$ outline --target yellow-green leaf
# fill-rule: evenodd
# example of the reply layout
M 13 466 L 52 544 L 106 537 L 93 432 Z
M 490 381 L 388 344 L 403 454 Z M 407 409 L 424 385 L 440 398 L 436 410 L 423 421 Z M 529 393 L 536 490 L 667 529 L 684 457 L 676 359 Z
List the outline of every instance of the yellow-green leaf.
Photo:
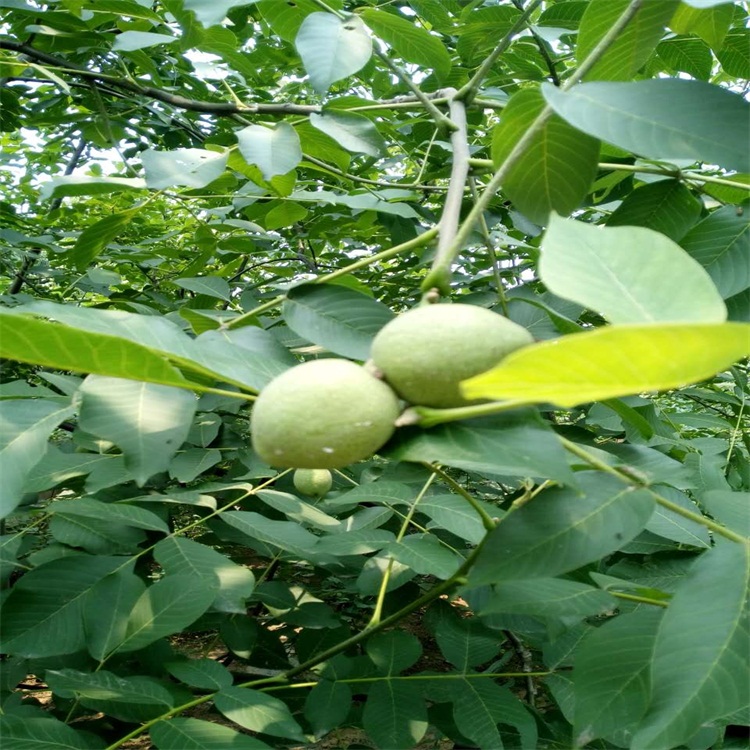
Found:
M 739 323 L 698 324 L 677 323 L 662 325 L 625 325 L 608 327 L 534 344 L 511 354 L 498 367 L 462 382 L 462 391 L 466 397 L 498 400 L 511 399 L 526 403 L 549 402 L 562 407 L 570 407 L 586 402 L 684 386 L 715 375 L 750 353 L 750 324 Z

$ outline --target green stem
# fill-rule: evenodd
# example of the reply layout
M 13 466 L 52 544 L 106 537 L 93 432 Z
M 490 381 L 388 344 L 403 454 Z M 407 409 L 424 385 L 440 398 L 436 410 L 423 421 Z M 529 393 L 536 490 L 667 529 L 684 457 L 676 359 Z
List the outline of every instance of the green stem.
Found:
M 528 148 L 538 136 L 554 112 L 551 106 L 546 105 L 517 142 L 489 182 L 458 230 L 452 247 L 433 266 L 423 284 L 423 289 L 439 285 L 441 279 L 450 273 L 450 265 L 468 243 L 470 235 L 479 218 L 487 208 L 511 171 L 518 163 Z M 596 46 L 561 88 L 565 92 L 579 82 L 598 62 L 642 7 L 643 0 L 631 0 L 629 5 Z
M 629 474 L 611 466 L 590 453 L 583 447 L 558 435 L 559 439 L 566 450 L 580 458 L 590 466 L 617 478 L 625 483 L 648 491 L 659 505 L 693 522 L 703 526 L 714 533 L 732 541 L 745 544 L 750 543 L 750 538 L 745 537 L 723 526 L 700 514 L 684 508 L 667 499 L 646 485 L 637 480 Z
M 476 499 L 451 477 L 436 464 L 430 464 L 427 462 L 421 462 L 423 466 L 436 474 L 458 494 L 466 500 L 481 518 L 484 528 L 488 531 L 492 531 L 496 526 L 496 521 L 490 516 Z
M 609 169 L 615 171 L 625 171 L 629 172 L 653 174 L 685 180 L 722 185 L 750 192 L 750 184 L 737 182 L 730 179 L 717 177 L 693 172 L 686 172 L 679 170 L 661 168 L 656 166 L 652 166 L 610 163 L 598 163 L 599 169 Z
M 386 595 L 392 572 L 394 558 L 391 556 L 382 578 L 377 597 L 375 606 L 370 620 L 365 629 L 370 629 L 378 624 L 382 617 L 382 612 Z M 433 472 L 429 477 L 416 497 L 404 519 L 400 529 L 396 538 L 397 543 L 401 541 L 405 535 L 416 511 L 418 505 L 437 476 Z
M 445 200 L 439 226 L 439 241 L 433 266 L 443 270 L 444 274 L 440 279 L 431 273 L 428 277 L 429 285 L 422 284 L 422 293 L 430 293 L 432 288 L 436 287 L 443 293 L 450 293 L 449 281 L 450 264 L 453 258 L 452 250 L 458 227 L 464 192 L 469 171 L 469 155 L 470 157 L 465 104 L 455 98 L 456 91 L 452 89 L 449 103 L 451 119 L 456 127 L 451 134 L 452 164 L 448 190 Z
M 608 591 L 606 592 L 617 598 L 624 600 L 647 604 L 664 608 L 668 608 L 669 604 L 668 602 L 654 599 L 621 592 Z
M 534 402 L 527 400 L 517 400 L 515 401 L 491 402 L 467 406 L 442 409 L 415 406 L 408 408 L 398 419 L 395 425 L 400 426 L 418 425 L 425 428 L 431 427 L 444 423 L 492 415 L 529 405 Z
M 324 275 L 317 277 L 308 283 L 314 284 L 323 284 L 378 262 L 390 259 L 402 253 L 424 245 L 431 241 L 438 233 L 438 228 L 434 227 L 406 242 L 357 261 L 345 267 Z M 252 324 L 252 319 L 262 313 L 277 307 L 286 299 L 285 295 L 281 295 L 263 304 L 223 325 L 223 329 L 232 329 Z

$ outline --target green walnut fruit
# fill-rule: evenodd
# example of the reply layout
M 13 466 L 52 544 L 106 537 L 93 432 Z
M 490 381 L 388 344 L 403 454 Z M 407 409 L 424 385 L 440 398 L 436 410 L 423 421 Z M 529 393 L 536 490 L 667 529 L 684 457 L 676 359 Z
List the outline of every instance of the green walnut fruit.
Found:
M 296 489 L 301 493 L 309 496 L 323 498 L 332 487 L 332 473 L 327 469 L 297 469 L 294 473 L 293 478 L 293 482 Z
M 415 308 L 399 316 L 384 326 L 375 337 L 371 352 L 372 361 L 394 390 L 405 400 L 413 404 L 443 408 L 459 406 L 467 404 L 458 387 L 461 381 L 492 368 L 511 352 L 533 342 L 532 336 L 526 329 L 502 316 L 483 308 L 466 304 L 435 304 Z
M 253 407 L 251 419 L 252 444 L 257 454 L 271 466 L 287 468 L 325 469 L 340 468 L 373 455 L 391 437 L 400 409 L 399 400 L 390 387 L 357 364 L 342 359 L 321 359 L 307 362 L 287 370 L 272 381 L 262 390 Z

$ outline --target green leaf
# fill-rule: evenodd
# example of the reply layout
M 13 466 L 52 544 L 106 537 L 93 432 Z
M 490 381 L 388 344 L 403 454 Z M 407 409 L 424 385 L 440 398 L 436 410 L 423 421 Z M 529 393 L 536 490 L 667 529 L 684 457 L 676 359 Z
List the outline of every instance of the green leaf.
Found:
M 434 69 L 438 78 L 442 79 L 449 73 L 452 65 L 450 56 L 440 39 L 432 35 L 428 31 L 403 17 L 373 8 L 363 8 L 360 14 L 372 31 L 394 49 L 397 54 L 406 61 Z
M 75 245 L 70 251 L 68 257 L 79 271 L 83 271 L 131 221 L 135 215 L 136 211 L 128 211 L 107 216 L 88 227 L 81 233 Z
M 315 12 L 306 16 L 299 29 L 295 38 L 295 44 L 314 89 L 320 93 L 325 93 L 333 82 L 349 77 L 361 69 L 369 60 L 372 54 L 372 41 L 360 18 L 352 15 L 342 20 L 330 13 Z
M 523 403 L 539 403 L 550 402 L 563 407 L 571 407 L 585 402 L 680 387 L 711 377 L 750 353 L 750 325 L 742 323 L 684 324 L 625 326 L 611 326 L 532 345 L 509 355 L 499 367 L 463 382 L 461 391 L 469 398 L 509 399 Z
M 365 528 L 364 529 L 348 530 L 343 533 L 338 533 L 323 537 L 318 544 L 319 550 L 336 557 L 348 555 L 363 555 L 383 549 L 395 540 L 393 533 L 385 530 Z
M 272 230 L 290 226 L 303 220 L 310 213 L 307 209 L 298 203 L 290 201 L 278 201 L 268 212 L 264 218 L 264 224 L 267 230 Z
M 421 694 L 405 681 L 395 680 L 383 680 L 373 684 L 368 694 L 362 717 L 363 726 L 370 739 L 380 748 L 411 748 L 422 739 L 428 729 L 427 710 Z
M 168 534 L 170 530 L 167 524 L 156 514 L 136 506 L 123 503 L 105 503 L 89 497 L 82 497 L 73 499 L 59 500 L 49 507 L 49 512 L 56 515 L 63 515 L 87 517 L 153 531 L 158 531 Z
M 656 231 L 639 227 L 598 227 L 584 222 L 553 217 L 543 240 L 539 274 L 549 290 L 561 297 L 575 301 L 602 315 L 613 324 L 688 321 L 719 323 L 726 320 L 726 308 L 711 279 L 701 266 L 675 243 Z M 670 295 L 663 294 L 664 282 L 669 278 Z
M 642 531 L 654 510 L 654 500 L 648 492 L 627 487 L 613 477 L 586 473 L 578 478 L 583 495 L 574 489 L 560 488 L 545 491 L 526 504 L 506 516 L 488 536 L 469 575 L 469 586 L 474 587 L 503 581 L 554 576 L 568 572 L 620 549 Z
M 326 734 L 344 723 L 351 709 L 352 703 L 352 691 L 348 684 L 324 679 L 318 682 L 308 694 L 305 702 L 304 715 L 311 725 L 316 736 L 321 736 Z
M 205 690 L 215 691 L 230 687 L 233 681 L 232 675 L 227 668 L 213 659 L 207 658 L 189 659 L 182 661 L 170 662 L 165 665 L 166 670 L 174 677 L 185 684 Z
M 626 80 L 631 78 L 649 58 L 662 36 L 664 29 L 678 6 L 678 0 L 650 0 L 641 6 L 634 17 L 586 75 L 585 80 Z M 591 0 L 580 23 L 576 53 L 578 65 L 587 58 L 605 35 L 630 5 L 630 0 Z
M 453 534 L 474 544 L 479 543 L 486 533 L 481 517 L 473 507 L 463 498 L 453 494 L 427 496 L 420 501 L 418 508 L 419 512 L 427 515 L 431 520 L 430 528 L 434 525 L 449 531 Z M 498 508 L 492 505 L 486 504 L 485 509 L 490 515 L 499 513 Z
M 318 542 L 318 537 L 300 527 L 297 523 L 270 520 L 257 513 L 241 511 L 228 511 L 221 514 L 221 519 L 230 526 L 252 538 L 274 546 L 305 559 L 309 557 Z
M 171 44 L 179 40 L 178 38 L 170 35 L 139 31 L 129 30 L 119 32 L 115 38 L 112 47 L 112 51 L 124 51 L 129 52 L 158 45 Z
M 166 576 L 147 588 L 136 603 L 129 617 L 125 637 L 115 650 L 120 653 L 139 650 L 163 637 L 178 633 L 190 625 L 208 609 L 215 597 L 218 583 L 205 577 L 179 574 Z
M 750 77 L 750 52 L 747 48 L 750 44 L 750 35 L 747 28 L 731 30 L 726 36 L 722 48 L 715 53 L 724 71 L 727 75 L 745 78 Z
M 395 675 L 412 666 L 417 662 L 422 653 L 422 646 L 420 642 L 413 634 L 402 631 L 395 630 L 375 635 L 367 641 L 366 648 L 367 654 L 376 666 L 380 674 Z
M 633 745 L 646 750 L 653 750 L 681 745 L 691 738 L 703 725 L 747 706 L 750 701 L 750 684 L 747 679 L 746 666 L 750 657 L 747 601 L 750 582 L 750 545 L 722 542 L 699 557 L 684 582 L 678 587 L 658 630 L 652 658 L 652 691 L 649 709 L 633 739 Z M 700 627 L 686 627 L 686 623 L 700 623 Z
M 385 152 L 387 144 L 373 122 L 367 117 L 356 113 L 328 108 L 320 114 L 310 113 L 310 124 L 330 137 L 341 146 L 349 151 L 356 153 L 362 153 L 375 157 L 379 157 Z
M 196 410 L 196 398 L 187 391 L 164 386 L 92 375 L 85 380 L 79 391 L 82 397 L 78 424 L 85 431 L 116 444 L 123 452 L 127 469 L 132 471 L 138 485 L 142 486 L 154 474 L 167 470 L 172 459 L 187 436 Z
M 19 715 L 5 714 L 0 717 L 0 735 L 7 747 L 16 750 L 96 750 L 105 746 L 104 741 L 93 737 L 89 734 L 84 734 L 51 716 L 40 718 Z
M 141 530 L 119 523 L 83 516 L 77 516 L 55 515 L 51 520 L 49 526 L 50 533 L 55 540 L 70 547 L 80 548 L 95 554 L 126 554 L 135 552 L 137 547 L 145 540 L 146 534 Z
M 277 175 L 284 175 L 297 167 L 302 159 L 302 153 L 299 138 L 293 127 L 288 123 L 282 121 L 276 124 L 274 128 L 269 128 L 258 125 L 250 125 L 236 133 L 239 149 L 248 164 L 254 164 L 260 169 L 264 179 L 269 180 Z
M 247 612 L 246 600 L 252 595 L 255 585 L 255 579 L 251 570 L 235 563 L 217 550 L 193 540 L 175 536 L 170 536 L 157 543 L 154 549 L 155 560 L 161 565 L 167 575 L 191 575 L 213 581 L 218 579 L 219 587 L 211 607 L 222 612 L 242 614 Z
M 205 277 L 183 278 L 176 279 L 174 282 L 177 286 L 194 292 L 200 295 L 204 295 L 228 301 L 231 299 L 229 284 L 225 278 L 214 276 L 203 276 Z
M 84 601 L 83 618 L 86 635 L 86 646 L 93 657 L 100 661 L 106 658 L 125 638 L 129 615 L 138 600 L 145 593 L 146 586 L 143 580 L 132 572 L 132 565 L 116 571 L 102 579 L 91 588 L 91 595 Z
M 701 496 L 701 503 L 712 516 L 721 523 L 734 530 L 750 538 L 750 492 L 733 492 L 718 490 L 711 490 Z
M 473 7 L 470 13 L 465 14 L 463 18 L 466 22 L 456 30 L 452 29 L 450 33 L 459 33 L 456 49 L 461 60 L 470 65 L 479 65 L 504 36 L 509 33 L 520 17 L 520 13 L 516 7 L 496 6 Z
M 513 166 L 503 182 L 503 190 L 521 212 L 537 224 L 545 224 L 551 211 L 566 215 L 580 206 L 596 176 L 600 142 L 571 126 L 557 115 L 553 115 L 525 149 L 521 157 Z M 501 165 L 544 108 L 546 103 L 539 89 L 527 88 L 515 93 L 503 110 L 500 122 L 493 130 L 492 145 L 492 158 L 496 168 Z
M 535 579 L 515 581 L 501 581 L 495 584 L 491 595 L 485 600 L 480 609 L 480 614 L 504 613 L 534 615 L 541 617 L 579 617 L 599 615 L 617 608 L 617 600 L 606 592 L 579 582 L 555 578 L 535 578 Z
M 29 658 L 35 658 L 73 653 L 86 647 L 86 638 L 83 625 L 83 608 L 87 597 L 99 581 L 123 564 L 123 558 L 75 554 L 42 565 L 27 573 L 15 584 L 4 603 L 2 611 L 2 624 L 3 652 Z
M 732 22 L 734 14 L 734 7 L 728 3 L 710 8 L 691 7 L 688 3 L 682 3 L 677 9 L 669 23 L 670 28 L 678 34 L 695 34 L 709 44 L 711 48 L 717 51 L 721 48 L 722 44 Z
M 582 746 L 598 738 L 604 738 L 621 746 L 630 746 L 633 730 L 646 711 L 650 693 L 650 666 L 656 635 L 663 613 L 658 608 L 640 609 L 628 614 L 623 614 L 590 631 L 576 650 L 573 680 L 575 695 L 575 719 L 574 732 L 578 743 Z
M 191 148 L 168 151 L 146 150 L 140 155 L 145 172 L 147 184 L 149 188 L 158 190 L 180 186 L 195 188 L 202 188 L 221 176 L 226 168 L 228 153 Z
M 72 196 L 97 195 L 128 190 L 143 190 L 147 189 L 146 181 L 141 178 L 97 177 L 85 175 L 71 175 L 67 176 L 54 176 L 40 187 L 40 199 L 45 200 Z
M 679 242 L 695 223 L 699 217 L 702 209 L 702 204 L 681 181 L 669 179 L 641 186 L 628 195 L 606 221 L 607 226 L 633 225 L 647 228 L 663 234 L 675 242 Z M 682 270 L 676 263 L 678 272 Z
M 228 687 L 214 696 L 214 705 L 225 717 L 249 730 L 297 741 L 305 742 L 305 737 L 300 726 L 293 718 L 286 704 L 271 695 L 259 691 L 237 687 Z
M 97 710 L 124 721 L 145 721 L 158 717 L 171 709 L 174 705 L 174 697 L 164 686 L 152 678 L 146 677 L 122 677 L 104 670 L 92 673 L 88 673 L 72 669 L 46 670 L 46 680 L 52 692 L 64 698 L 80 700 L 82 705 Z
M 727 299 L 750 287 L 750 265 L 747 261 L 750 256 L 750 218 L 733 206 L 725 206 L 715 211 L 694 227 L 681 241 L 682 247 L 699 263 L 706 269 L 723 298 Z
M 303 284 L 295 287 L 289 291 L 283 309 L 283 314 L 288 326 L 296 333 L 308 341 L 322 346 L 335 353 L 352 359 L 365 360 L 368 356 L 372 340 L 377 332 L 395 316 L 384 304 L 368 296 L 343 286 L 332 284 L 325 285 Z
M 239 6 L 244 6 L 256 3 L 259 0 L 184 0 L 183 3 L 185 10 L 193 11 L 199 23 L 206 27 L 221 24 L 230 9 Z
M 33 469 L 44 458 L 48 439 L 57 426 L 74 413 L 73 407 L 52 401 L 20 399 L 0 401 L 0 475 L 3 479 L 0 483 L 0 518 L 4 518 L 13 512 L 23 497 L 26 482 Z
M 694 80 L 670 79 L 656 79 L 624 83 L 585 83 L 564 92 L 549 84 L 542 84 L 542 91 L 547 101 L 561 117 L 583 132 L 650 159 L 702 161 L 745 172 L 750 169 L 750 146 L 744 136 L 750 105 L 740 95 L 718 86 Z
M 699 39 L 692 37 L 675 37 L 662 41 L 656 48 L 657 56 L 674 72 L 684 72 L 696 78 L 703 80 L 709 80 L 713 65 L 713 58 L 710 47 Z
M 553 478 L 561 482 L 575 482 L 559 442 L 551 431 L 532 414 L 520 412 L 513 415 L 441 425 L 429 430 L 399 430 L 386 454 L 399 461 L 435 462 L 469 471 L 475 471 L 495 476 L 504 475 Z
M 435 629 L 435 638 L 442 654 L 461 672 L 466 672 L 493 659 L 501 648 L 502 642 L 498 637 L 497 632 L 487 628 L 478 617 L 467 618 L 454 616 L 441 618 Z
M 405 537 L 402 541 L 391 543 L 386 551 L 397 561 L 408 566 L 417 573 L 423 575 L 433 575 L 440 579 L 445 580 L 451 577 L 464 560 L 442 545 L 433 535 L 412 534 Z
M 504 748 L 497 724 L 501 722 L 518 728 L 523 748 L 537 747 L 537 732 L 534 719 L 507 687 L 502 687 L 485 679 L 462 679 L 450 681 L 449 688 L 453 704 L 453 716 L 457 726 L 461 733 L 482 748 Z
M 703 526 L 687 519 L 671 510 L 657 506 L 653 515 L 645 527 L 648 531 L 661 537 L 699 548 L 709 548 L 712 543 L 707 529 Z M 698 507 L 682 492 L 666 485 L 653 487 L 660 495 L 683 508 L 694 513 L 699 513 Z
M 228 727 L 212 722 L 189 718 L 178 718 L 156 723 L 150 730 L 151 739 L 158 750 L 229 750 L 271 750 L 268 745 L 253 737 L 239 733 Z

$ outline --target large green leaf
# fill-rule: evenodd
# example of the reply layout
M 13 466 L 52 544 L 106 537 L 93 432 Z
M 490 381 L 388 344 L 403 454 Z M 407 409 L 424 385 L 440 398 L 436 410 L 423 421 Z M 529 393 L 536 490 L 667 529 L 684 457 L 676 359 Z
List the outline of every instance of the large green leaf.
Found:
M 733 206 L 725 206 L 715 211 L 694 227 L 681 241 L 682 247 L 705 268 L 722 296 L 726 299 L 750 287 L 750 218 L 742 211 Z
M 49 512 L 55 515 L 86 517 L 152 531 L 158 531 L 169 534 L 169 527 L 157 514 L 134 505 L 123 503 L 107 503 L 88 497 L 82 497 L 73 499 L 59 500 L 49 507 Z
M 210 581 L 217 579 L 220 584 L 212 605 L 215 610 L 230 613 L 244 614 L 247 610 L 246 601 L 251 595 L 255 586 L 255 579 L 251 570 L 234 562 L 217 550 L 193 540 L 178 536 L 170 536 L 157 543 L 154 549 L 154 557 L 168 575 L 189 575 L 206 578 Z
M 287 325 L 300 336 L 337 354 L 354 359 L 364 360 L 368 357 L 371 343 L 376 333 L 394 317 L 391 311 L 382 303 L 344 286 L 307 284 L 295 287 L 288 293 L 283 312 Z
M 529 748 L 537 747 L 537 731 L 535 721 L 522 704 L 511 692 L 508 687 L 502 687 L 486 679 L 461 679 L 450 681 L 449 689 L 453 705 L 453 716 L 459 731 L 482 748 L 503 748 L 503 743 L 497 725 L 501 723 L 516 727 L 521 737 L 522 747 Z
M 0 310 L 0 354 L 8 359 L 76 372 L 89 372 L 116 377 L 130 378 L 169 385 L 188 387 L 189 383 L 175 367 L 162 355 L 146 346 L 112 335 L 85 331 L 18 314 L 8 310 Z
M 626 80 L 632 77 L 648 59 L 661 38 L 665 27 L 679 4 L 679 0 L 650 0 L 641 5 L 635 16 L 586 75 L 586 80 Z M 588 57 L 600 41 L 631 4 L 629 0 L 591 0 L 580 23 L 576 56 L 579 64 Z
M 84 734 L 51 716 L 41 718 L 8 714 L 0 716 L 0 735 L 7 747 L 16 750 L 97 750 L 105 747 L 104 741 L 95 737 L 88 733 Z
M 324 735 L 341 725 L 348 715 L 352 704 L 352 690 L 348 684 L 325 679 L 319 681 L 310 691 L 307 696 L 304 710 L 305 716 L 312 726 L 316 736 Z
M 480 608 L 480 614 L 507 613 L 534 615 L 542 617 L 579 616 L 599 615 L 616 608 L 616 599 L 606 592 L 579 582 L 555 578 L 536 578 L 531 580 L 503 581 L 494 584 L 491 595 L 484 600 Z
M 750 149 L 745 131 L 750 105 L 738 94 L 718 86 L 694 80 L 670 79 L 656 79 L 622 83 L 585 83 L 564 92 L 549 84 L 542 84 L 542 91 L 547 101 L 561 117 L 584 132 L 639 155 L 652 159 L 702 161 L 745 172 L 750 168 Z
M 81 429 L 115 444 L 123 451 L 126 466 L 133 474 L 140 487 L 152 476 L 168 468 L 171 460 L 187 437 L 196 409 L 196 397 L 185 390 L 147 383 L 91 375 L 84 382 L 79 391 L 82 397 L 79 419 Z
M 453 534 L 475 544 L 481 540 L 486 532 L 479 514 L 467 500 L 455 494 L 445 494 L 443 495 L 429 495 L 421 500 L 418 507 L 419 512 L 428 516 L 431 521 L 430 527 L 435 526 L 448 530 Z M 489 515 L 498 514 L 498 508 L 487 503 L 483 505 Z
M 441 425 L 428 431 L 400 429 L 385 454 L 400 461 L 436 462 L 457 468 L 484 473 L 492 476 L 505 475 L 553 478 L 562 482 L 575 482 L 564 455 L 554 434 L 533 414 L 519 412 L 513 415 Z
M 189 718 L 178 718 L 156 723 L 150 730 L 151 739 L 158 750 L 229 750 L 272 750 L 269 746 L 255 738 L 238 732 L 228 727 L 212 722 Z
M 545 491 L 517 510 L 506 515 L 488 536 L 469 575 L 469 586 L 473 587 L 516 579 L 543 578 L 568 572 L 620 549 L 642 531 L 654 509 L 654 500 L 648 492 L 634 489 L 611 477 L 597 474 L 584 474 L 579 477 L 580 492 L 569 488 L 558 488 Z
M 139 676 L 131 677 L 121 677 L 111 672 L 103 670 L 89 673 L 71 669 L 47 670 L 46 680 L 52 692 L 64 698 L 80 700 L 82 705 L 108 714 L 124 721 L 144 721 L 155 718 L 169 711 L 174 705 L 174 697 L 164 686 L 152 678 Z
M 26 481 L 32 470 L 44 457 L 48 438 L 58 425 L 71 415 L 74 411 L 73 407 L 53 401 L 20 399 L 0 401 L 0 475 L 3 479 L 0 483 L 0 518 L 4 518 L 14 510 L 23 497 Z
M 258 125 L 250 125 L 236 133 L 240 152 L 249 164 L 256 164 L 260 170 L 265 180 L 269 180 L 275 176 L 285 174 L 297 167 L 302 158 L 302 153 L 299 138 L 293 127 L 285 122 L 280 122 L 273 128 L 269 128 Z
M 513 202 L 518 210 L 538 224 L 545 224 L 552 210 L 566 216 L 578 207 L 588 192 L 596 174 L 600 142 L 571 126 L 557 115 L 552 115 L 525 150 L 508 173 L 502 185 L 503 191 Z M 513 95 L 503 111 L 500 123 L 493 129 L 492 158 L 496 168 L 502 164 L 545 106 L 544 98 L 537 88 L 525 88 Z
M 356 16 L 350 16 L 343 20 L 329 13 L 314 12 L 306 16 L 300 27 L 295 39 L 295 44 L 314 89 L 324 94 L 333 82 L 346 78 L 360 70 L 369 60 L 372 54 L 372 41 L 360 18 Z
M 278 737 L 304 742 L 305 738 L 301 728 L 292 715 L 286 704 L 277 698 L 260 691 L 237 687 L 229 687 L 214 695 L 214 705 L 225 717 L 249 730 Z
M 324 110 L 321 114 L 311 113 L 310 118 L 311 125 L 332 138 L 337 143 L 349 151 L 357 153 L 362 153 L 375 157 L 381 156 L 385 151 L 386 145 L 385 141 L 370 118 L 348 111 L 329 108 Z
M 734 14 L 734 6 L 728 3 L 704 8 L 692 7 L 687 3 L 682 3 L 672 17 L 669 23 L 670 28 L 679 34 L 695 34 L 709 44 L 711 48 L 717 51 L 721 48 L 722 44 L 732 22 Z
M 195 188 L 202 188 L 221 176 L 226 168 L 228 153 L 191 148 L 168 151 L 160 151 L 149 149 L 142 153 L 141 158 L 145 172 L 148 187 L 154 189 L 162 189 L 180 186 Z
M 409 567 L 417 573 L 425 575 L 432 575 L 440 579 L 447 579 L 452 576 L 463 561 L 463 559 L 440 544 L 434 536 L 419 534 L 413 534 L 405 537 L 401 541 L 391 543 L 386 550 L 395 560 Z
M 523 403 L 539 403 L 550 402 L 565 408 L 591 401 L 680 387 L 702 380 L 726 369 L 739 359 L 750 354 L 750 325 L 742 323 L 719 324 L 680 324 L 611 326 L 532 345 L 508 356 L 499 367 L 463 382 L 462 391 L 469 398 L 509 399 Z
M 210 658 L 188 659 L 170 662 L 165 665 L 166 670 L 175 678 L 188 685 L 211 691 L 224 689 L 232 685 L 233 679 L 231 672 L 222 664 Z
M 709 80 L 713 64 L 713 58 L 710 47 L 702 40 L 692 37 L 676 37 L 662 41 L 656 48 L 657 55 L 674 73 L 683 72 L 701 80 Z
M 131 565 L 117 571 L 103 578 L 92 587 L 91 594 L 85 601 L 83 615 L 87 649 L 94 658 L 102 661 L 125 639 L 129 615 L 136 603 L 145 591 L 146 586 L 142 578 L 133 573 Z
M 452 68 L 450 55 L 438 37 L 431 35 L 428 31 L 402 16 L 373 8 L 363 8 L 360 15 L 373 32 L 390 45 L 400 57 L 409 62 L 433 69 L 439 78 L 444 78 Z
M 137 212 L 132 210 L 104 217 L 85 229 L 79 236 L 74 247 L 69 251 L 68 258 L 79 271 L 83 271 L 132 220 Z
M 644 185 L 631 192 L 622 203 L 607 219 L 606 225 L 610 227 L 615 226 L 632 225 L 644 227 L 661 233 L 677 243 L 687 233 L 700 216 L 702 204 L 681 181 L 670 179 Z M 678 262 L 676 272 L 682 271 Z M 639 246 L 633 246 L 633 251 Z M 628 248 L 629 255 L 632 248 Z M 659 275 L 655 270 L 654 275 Z
M 119 653 L 139 650 L 152 643 L 160 638 L 178 633 L 198 619 L 208 608 L 215 598 L 218 582 L 205 577 L 179 574 L 166 576 L 147 588 L 135 604 L 128 620 L 125 636 L 116 649 Z
M 455 616 L 445 616 L 440 619 L 435 629 L 435 639 L 443 655 L 461 672 L 468 672 L 496 656 L 502 645 L 497 632 L 488 628 L 476 617 L 466 618 Z
M 378 634 L 369 639 L 366 646 L 366 650 L 369 657 L 377 667 L 379 673 L 390 676 L 395 675 L 412 666 L 417 662 L 422 654 L 422 646 L 419 640 L 413 634 L 397 630 Z
M 49 531 L 52 537 L 57 541 L 72 548 L 79 548 L 95 554 L 126 554 L 135 552 L 137 548 L 146 538 L 146 532 L 124 524 L 85 516 L 63 515 L 54 515 L 49 524 Z
M 411 748 L 422 739 L 428 727 L 426 706 L 421 694 L 405 681 L 384 679 L 373 684 L 368 694 L 362 717 L 363 726 L 369 737 L 379 748 Z
M 704 724 L 746 707 L 750 702 L 750 682 L 747 678 L 747 665 L 750 658 L 750 637 L 748 603 L 750 580 L 750 545 L 722 542 L 698 558 L 686 580 L 677 589 L 658 630 L 651 663 L 652 694 L 648 711 L 633 739 L 633 745 L 644 750 L 658 750 L 681 745 L 691 738 Z M 699 623 L 699 627 L 690 627 L 688 623 Z
M 2 611 L 2 645 L 4 653 L 33 658 L 73 653 L 86 647 L 86 636 L 83 623 L 83 608 L 87 597 L 101 579 L 113 572 L 124 563 L 122 558 L 74 554 L 47 563 L 25 574 L 14 586 L 4 603 Z
M 605 738 L 621 746 L 629 746 L 633 730 L 646 711 L 650 693 L 650 666 L 656 635 L 663 613 L 660 609 L 652 608 L 621 615 L 590 631 L 576 651 L 573 681 L 575 692 L 575 721 L 574 732 L 580 746 L 599 738 Z
M 553 217 L 543 240 L 539 272 L 549 290 L 561 297 L 575 301 L 601 314 L 613 324 L 690 321 L 709 323 L 726 321 L 726 309 L 722 299 L 705 270 L 679 246 L 659 232 L 639 227 L 597 227 L 584 222 Z M 664 294 L 665 279 L 669 279 L 670 291 Z

